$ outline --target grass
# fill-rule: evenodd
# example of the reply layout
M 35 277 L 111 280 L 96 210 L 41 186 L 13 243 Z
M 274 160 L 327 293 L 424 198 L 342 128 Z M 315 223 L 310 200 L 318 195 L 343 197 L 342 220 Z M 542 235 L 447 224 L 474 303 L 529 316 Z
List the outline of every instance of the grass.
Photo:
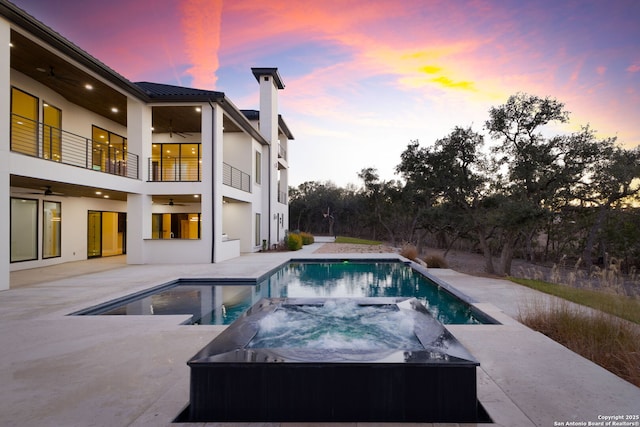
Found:
M 341 236 L 336 236 L 335 243 L 361 244 L 366 245 L 380 245 L 383 243 L 379 241 L 378 241 L 362 239 L 350 237 Z
M 546 335 L 557 342 L 608 370 L 618 376 L 640 387 L 640 336 L 639 328 L 621 319 L 599 312 L 588 313 L 572 306 L 566 301 L 557 300 L 547 305 L 539 301 L 528 305 L 525 309 L 521 309 L 519 320 L 528 326 Z
M 618 295 L 592 290 L 575 288 L 568 286 L 554 284 L 538 280 L 516 278 L 510 277 L 511 281 L 573 302 L 590 307 L 635 323 L 640 324 L 640 299 L 622 295 Z

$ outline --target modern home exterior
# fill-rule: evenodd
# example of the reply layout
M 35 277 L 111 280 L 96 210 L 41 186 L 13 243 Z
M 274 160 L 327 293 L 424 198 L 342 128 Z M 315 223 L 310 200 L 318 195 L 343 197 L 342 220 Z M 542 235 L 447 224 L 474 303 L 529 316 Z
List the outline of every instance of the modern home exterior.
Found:
M 0 250 L 0 290 L 9 288 L 9 271 L 19 270 L 103 256 L 126 254 L 128 264 L 213 263 L 272 246 L 283 239 L 288 218 L 288 142 L 294 138 L 278 111 L 278 91 L 285 88 L 277 68 L 252 68 L 260 93 L 260 110 L 239 110 L 224 93 L 146 82 L 132 83 L 8 1 L 0 0 L 0 200 L 0 235 L 4 236 Z

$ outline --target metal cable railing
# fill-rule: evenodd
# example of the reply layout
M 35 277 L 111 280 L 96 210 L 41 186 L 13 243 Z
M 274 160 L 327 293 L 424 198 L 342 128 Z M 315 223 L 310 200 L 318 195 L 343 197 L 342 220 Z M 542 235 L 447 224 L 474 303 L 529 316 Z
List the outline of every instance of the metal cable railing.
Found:
M 112 147 L 107 144 L 77 135 L 16 114 L 11 115 L 11 151 L 60 163 L 127 177 L 134 179 L 139 179 L 139 161 L 138 155 L 129 153 L 125 148 Z
M 168 181 L 179 182 L 196 182 L 201 181 L 201 159 L 197 157 L 188 157 L 183 156 L 168 158 L 152 157 L 148 159 L 149 172 L 148 181 L 153 182 L 164 182 Z
M 223 184 L 242 190 L 242 191 L 251 192 L 251 176 L 248 174 L 226 163 L 223 163 Z

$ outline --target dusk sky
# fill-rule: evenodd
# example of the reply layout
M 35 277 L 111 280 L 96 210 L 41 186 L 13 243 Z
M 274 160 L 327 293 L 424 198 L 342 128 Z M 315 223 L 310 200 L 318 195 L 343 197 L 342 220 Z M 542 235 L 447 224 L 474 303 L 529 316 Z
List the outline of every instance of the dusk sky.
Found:
M 290 185 L 296 186 L 305 181 L 331 181 L 340 186 L 360 183 L 357 174 L 363 167 L 377 167 L 382 179 L 392 179 L 401 153 L 412 139 L 426 146 L 449 134 L 455 126 L 468 126 L 486 135 L 483 128 L 490 107 L 503 104 L 510 95 L 520 92 L 557 98 L 571 112 L 569 125 L 551 129 L 555 133 L 570 132 L 588 124 L 603 138 L 617 136 L 619 144 L 632 149 L 640 144 L 640 0 L 538 0 L 534 1 L 450 0 L 273 0 L 260 2 L 248 0 L 12 0 L 17 5 L 133 82 L 149 81 L 225 92 L 240 109 L 258 109 L 258 86 L 250 67 L 277 67 L 286 87 L 280 94 L 280 111 L 296 139 L 289 146 Z

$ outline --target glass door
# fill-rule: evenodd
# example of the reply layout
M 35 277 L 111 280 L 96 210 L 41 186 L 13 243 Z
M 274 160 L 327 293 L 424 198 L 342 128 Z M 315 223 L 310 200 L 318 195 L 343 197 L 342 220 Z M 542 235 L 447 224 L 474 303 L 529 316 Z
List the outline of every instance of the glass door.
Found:
M 126 253 L 126 213 L 94 211 L 88 211 L 88 239 L 87 254 L 88 258 L 100 257 L 105 256 L 121 255 Z
M 43 158 L 61 162 L 61 140 L 62 114 L 61 110 L 45 102 L 44 101 L 43 106 Z
M 23 153 L 32 156 L 38 156 L 38 107 L 39 99 L 33 96 L 16 88 L 12 88 L 11 95 L 11 110 L 12 114 L 11 129 L 11 150 Z
M 88 233 L 87 256 L 89 258 L 98 257 L 102 256 L 102 212 L 96 211 L 88 211 Z

